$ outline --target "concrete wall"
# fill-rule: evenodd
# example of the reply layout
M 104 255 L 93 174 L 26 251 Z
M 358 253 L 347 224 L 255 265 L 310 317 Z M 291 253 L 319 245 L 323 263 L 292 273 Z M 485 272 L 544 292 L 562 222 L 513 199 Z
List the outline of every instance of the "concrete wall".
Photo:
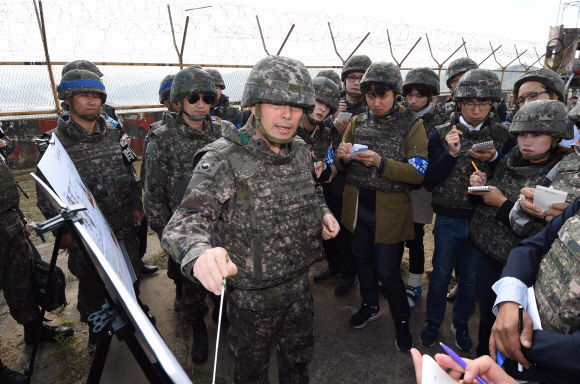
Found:
M 34 167 L 37 154 L 37 149 L 33 141 L 34 137 L 39 137 L 44 133 L 53 129 L 57 126 L 57 117 L 52 118 L 20 119 L 0 121 L 1 127 L 10 139 L 16 143 L 16 148 L 10 155 L 16 169 Z M 118 114 L 128 134 L 133 137 L 131 145 L 133 150 L 138 156 L 142 156 L 143 142 L 151 123 L 160 120 L 163 112 L 144 112 L 142 113 Z

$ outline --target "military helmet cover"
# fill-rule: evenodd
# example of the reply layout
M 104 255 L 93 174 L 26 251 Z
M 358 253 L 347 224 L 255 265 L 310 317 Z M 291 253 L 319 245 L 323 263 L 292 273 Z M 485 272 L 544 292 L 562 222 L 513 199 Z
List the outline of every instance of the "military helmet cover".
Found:
M 330 79 L 334 82 L 336 83 L 339 88 L 339 91 L 342 91 L 342 82 L 340 77 L 334 70 L 330 69 L 325 69 L 327 70 L 322 70 L 318 73 L 316 77 L 325 77 Z
M 100 78 L 104 77 L 102 73 L 95 64 L 89 61 L 85 60 L 76 60 L 67 63 L 63 66 L 61 76 L 64 76 L 68 72 L 74 69 L 79 69 L 86 70 L 92 72 Z
M 174 80 L 175 75 L 168 75 L 161 81 L 159 91 L 159 103 L 163 105 L 164 101 L 168 99 L 171 93 L 171 89 L 173 78 Z
M 412 85 L 422 85 L 426 86 L 432 90 L 433 96 L 440 95 L 440 81 L 439 77 L 432 69 L 425 67 L 415 68 L 408 72 L 405 78 L 403 86 Z
M 580 127 L 580 103 L 577 103 L 569 112 L 567 116 L 568 120 L 578 127 L 579 125 Z
M 341 81 L 346 81 L 346 77 L 350 74 L 354 72 L 358 72 L 365 73 L 369 67 L 372 63 L 371 59 L 365 55 L 355 55 L 348 59 L 342 69 L 341 76 Z
M 467 99 L 490 99 L 499 102 L 501 99 L 501 86 L 499 78 L 492 70 L 486 69 L 473 69 L 465 73 L 458 82 L 454 94 L 454 100 Z
M 370 65 L 366 71 L 360 84 L 361 92 L 367 93 L 371 83 L 382 83 L 399 95 L 403 93 L 403 79 L 399 68 L 394 63 L 386 62 L 375 62 Z
M 526 82 L 533 81 L 539 82 L 543 84 L 550 90 L 555 93 L 560 101 L 564 102 L 564 97 L 565 85 L 563 81 L 559 75 L 555 72 L 551 70 L 544 68 L 540 68 L 542 69 L 530 71 L 526 73 L 519 79 L 515 83 L 513 92 L 516 97 L 518 96 L 519 90 L 522 84 Z
M 69 71 L 63 76 L 57 89 L 57 95 L 60 100 L 65 100 L 75 95 L 85 93 L 100 94 L 103 105 L 106 101 L 107 95 L 105 86 L 97 75 L 91 71 L 79 69 L 74 69 Z
M 330 79 L 322 76 L 323 77 L 317 77 L 312 80 L 312 84 L 315 91 L 315 100 L 325 104 L 330 108 L 330 114 L 335 113 L 338 109 L 340 101 L 340 91 L 336 83 Z
M 205 69 L 205 71 L 209 73 L 212 77 L 214 81 L 216 87 L 220 87 L 222 90 L 226 88 L 225 83 L 221 74 L 218 70 L 214 69 Z
M 191 66 L 178 72 L 173 79 L 171 87 L 170 102 L 175 103 L 182 100 L 185 97 L 191 94 L 208 94 L 217 98 L 217 94 L 214 81 L 211 75 L 204 70 Z
M 310 75 L 304 64 L 298 60 L 282 56 L 274 56 L 270 55 L 258 61 L 253 67 L 244 86 L 241 103 L 242 108 L 250 107 L 259 103 L 284 104 L 298 107 L 305 108 L 308 115 L 313 110 L 315 103 L 315 93 Z
M 569 123 L 567 116 L 568 112 L 566 106 L 558 100 L 538 100 L 525 103 L 519 110 L 514 117 L 509 129 L 509 133 L 513 135 L 520 133 L 535 133 L 548 135 L 566 140 L 571 140 L 574 136 L 573 125 Z
M 446 76 L 446 84 L 449 89 L 452 89 L 451 82 L 452 79 L 459 74 L 465 73 L 473 69 L 478 69 L 479 67 L 477 63 L 471 59 L 467 57 L 463 57 L 455 60 L 450 63 L 447 68 L 445 78 Z

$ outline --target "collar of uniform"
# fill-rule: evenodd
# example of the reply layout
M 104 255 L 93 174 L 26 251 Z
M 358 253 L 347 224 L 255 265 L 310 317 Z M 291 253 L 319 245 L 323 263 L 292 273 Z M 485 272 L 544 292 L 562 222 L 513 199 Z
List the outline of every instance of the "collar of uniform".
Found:
M 388 111 L 386 115 L 382 116 L 379 116 L 375 115 L 369 108 L 368 114 L 370 118 L 378 123 L 382 123 L 386 122 L 392 118 L 392 117 L 397 115 L 397 112 L 399 112 L 401 107 L 404 109 L 401 111 L 405 111 L 406 109 L 405 107 L 400 105 L 399 103 L 395 103 L 392 108 Z
M 204 124 L 202 130 L 200 131 L 191 127 L 186 123 L 181 114 L 178 114 L 177 119 L 174 120 L 175 124 L 175 128 L 178 134 L 185 137 L 193 139 L 198 139 L 204 137 L 207 133 L 208 129 L 211 129 L 207 126 L 211 124 L 207 119 L 203 120 Z
M 91 133 L 73 120 L 70 111 L 64 111 L 59 118 L 58 127 L 61 131 L 75 140 L 83 142 L 98 142 L 106 135 L 106 120 L 100 115 L 95 121 L 95 130 Z
M 422 110 L 417 112 L 418 114 L 422 116 L 428 113 L 433 108 L 433 104 L 429 103 L 427 107 Z
M 567 153 L 563 153 L 559 156 L 554 158 L 549 163 L 539 164 L 529 162 L 526 166 L 521 165 L 516 167 L 515 163 L 522 155 L 517 144 L 508 154 L 506 158 L 506 168 L 511 178 L 516 178 L 520 179 L 529 178 L 541 173 L 547 173 L 558 164 Z
M 246 125 L 238 132 L 247 136 L 248 140 L 245 144 L 241 144 L 241 135 L 238 144 L 242 145 L 254 156 L 268 163 L 276 165 L 288 164 L 294 158 L 295 146 L 292 142 L 287 144 L 282 144 L 281 151 L 277 154 L 270 149 L 265 139 L 260 134 L 253 120 L 253 116 L 251 116 Z

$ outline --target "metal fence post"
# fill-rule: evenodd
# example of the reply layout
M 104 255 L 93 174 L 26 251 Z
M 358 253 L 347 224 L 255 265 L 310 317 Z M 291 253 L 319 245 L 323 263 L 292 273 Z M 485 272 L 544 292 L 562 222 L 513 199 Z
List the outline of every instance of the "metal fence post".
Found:
M 394 56 L 391 43 L 390 36 L 388 29 L 387 28 L 387 33 L 390 50 L 391 55 L 394 60 L 399 68 L 401 68 L 402 64 L 418 44 L 421 41 L 422 37 L 419 37 L 419 38 L 400 63 L 397 60 Z

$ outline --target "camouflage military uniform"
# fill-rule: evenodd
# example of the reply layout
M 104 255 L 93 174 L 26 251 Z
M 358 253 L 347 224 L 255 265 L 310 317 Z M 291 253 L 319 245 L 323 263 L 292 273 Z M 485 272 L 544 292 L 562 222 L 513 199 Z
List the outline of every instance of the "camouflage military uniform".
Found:
M 328 150 L 331 148 L 331 130 L 323 124 L 319 124 L 313 132 L 309 132 L 301 125 L 298 129 L 296 134 L 307 144 L 310 150 L 314 155 L 313 160 L 314 162 L 325 161 Z
M 37 319 L 40 313 L 35 301 L 32 289 L 30 273 L 30 262 L 27 251 L 23 229 L 26 222 L 26 218 L 19 205 L 20 197 L 14 177 L 3 156 L 0 153 L 0 289 L 4 291 L 4 297 L 9 307 L 11 316 L 20 324 L 25 324 Z M 4 138 L 5 141 L 10 142 L 9 138 Z
M 478 68 L 478 65 L 471 59 L 467 57 L 463 57 L 455 60 L 449 63 L 447 70 L 445 75 L 447 88 L 451 91 L 452 90 L 452 86 L 451 82 L 453 78 L 460 74 L 464 74 L 470 70 Z M 454 100 L 445 104 L 444 113 L 449 116 L 454 112 L 458 112 L 457 107 Z
M 223 93 L 217 105 L 212 108 L 212 115 L 220 118 L 229 122 L 233 124 L 240 124 L 240 128 L 241 126 L 242 112 L 236 107 L 229 104 L 229 97 Z
M 77 169 L 81 177 L 93 194 L 102 213 L 119 241 L 123 241 L 136 276 L 139 278 L 141 269 L 139 254 L 139 245 L 134 227 L 132 211 L 142 211 L 141 192 L 142 185 L 132 165 L 124 166 L 122 152 L 119 143 L 119 131 L 105 121 L 102 115 L 97 118 L 94 132 L 90 133 L 71 119 L 70 112 L 63 112 L 59 118 L 57 128 L 43 135 L 43 139 L 50 139 L 53 133 L 58 137 Z M 105 301 L 104 296 L 78 248 L 69 251 L 68 268 L 79 280 L 78 309 L 81 315 L 81 320 L 86 322 L 89 315 L 98 310 Z M 57 212 L 41 190 L 37 186 L 37 206 L 47 219 L 56 216 Z M 44 152 L 40 151 L 38 161 L 42 158 Z M 37 174 L 43 178 L 42 173 L 37 169 Z
M 167 223 L 181 202 L 188 184 L 193 174 L 192 160 L 195 153 L 206 145 L 221 137 L 221 125 L 206 118 L 204 129 L 200 132 L 188 126 L 179 113 L 176 119 L 169 119 L 167 124 L 152 132 L 150 142 L 147 148 L 146 178 L 144 182 L 145 198 L 145 209 L 148 215 L 149 225 L 160 237 Z M 171 258 L 168 264 L 168 277 L 175 281 L 183 281 L 182 317 L 188 322 L 192 322 L 198 318 L 202 318 L 208 313 L 208 307 L 205 301 L 207 293 L 204 287 L 184 279 L 179 267 Z

